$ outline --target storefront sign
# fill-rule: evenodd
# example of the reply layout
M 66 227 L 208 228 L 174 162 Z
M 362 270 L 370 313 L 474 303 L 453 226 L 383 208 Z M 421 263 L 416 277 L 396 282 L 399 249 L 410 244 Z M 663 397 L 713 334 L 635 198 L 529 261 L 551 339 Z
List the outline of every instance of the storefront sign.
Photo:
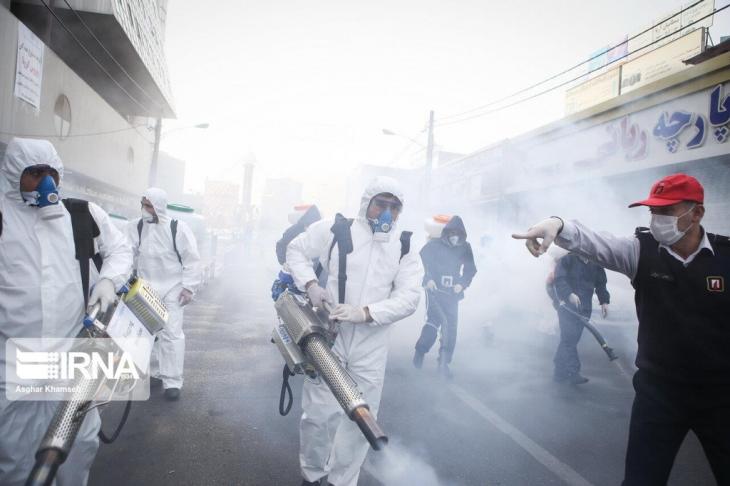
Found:
M 615 68 L 588 81 L 572 88 L 566 91 L 566 105 L 565 110 L 567 115 L 586 109 L 618 96 L 619 92 L 620 78 L 620 68 Z
M 621 83 L 621 95 L 630 92 L 655 81 L 688 68 L 689 66 L 683 63 L 683 61 L 702 52 L 704 45 L 704 29 L 699 29 L 660 48 L 652 51 L 627 63 L 622 66 Z

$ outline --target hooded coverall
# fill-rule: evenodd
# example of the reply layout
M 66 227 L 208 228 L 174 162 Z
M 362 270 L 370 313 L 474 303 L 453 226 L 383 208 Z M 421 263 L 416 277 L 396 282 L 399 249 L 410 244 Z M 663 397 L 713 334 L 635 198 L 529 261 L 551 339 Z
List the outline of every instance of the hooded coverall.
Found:
M 183 330 L 183 308 L 178 301 L 183 288 L 194 294 L 202 280 L 199 255 L 195 238 L 189 226 L 183 221 L 178 221 L 176 238 L 174 246 L 171 228 L 171 218 L 167 214 L 167 195 L 164 190 L 157 188 L 150 188 L 143 194 L 153 206 L 158 219 L 153 224 L 143 220 L 141 239 L 137 229 L 140 218 L 131 221 L 127 227 L 127 235 L 135 250 L 137 274 L 152 285 L 163 299 L 169 313 L 168 321 L 163 329 L 157 336 L 152 355 L 150 376 L 161 379 L 165 388 L 182 388 L 185 346 L 185 336 Z M 180 261 L 175 251 L 175 244 L 180 256 Z
M 0 212 L 2 216 L 2 233 L 0 237 L 0 356 L 0 483 L 4 486 L 23 485 L 34 464 L 35 453 L 58 406 L 55 401 L 7 401 L 6 389 L 15 386 L 6 375 L 6 359 L 6 341 L 12 338 L 75 338 L 81 329 L 84 312 L 84 300 L 79 263 L 76 259 L 70 214 L 63 208 L 63 217 L 47 220 L 40 217 L 38 208 L 26 205 L 20 193 L 20 178 L 26 168 L 36 165 L 48 165 L 57 171 L 62 183 L 63 164 L 49 141 L 14 138 L 8 145 L 0 170 L 6 190 L 0 197 Z M 124 236 L 112 223 L 107 214 L 97 205 L 89 202 L 89 210 L 101 233 L 94 241 L 104 260 L 100 273 L 91 263 L 90 282 L 91 286 L 103 278 L 110 279 L 118 290 L 123 285 L 131 272 L 132 254 Z M 76 486 L 85 484 L 98 447 L 99 416 L 96 409 L 86 415 L 67 460 L 59 468 L 56 478 L 56 486 Z
M 373 321 L 364 323 L 342 322 L 332 350 L 358 385 L 373 414 L 377 417 L 385 373 L 390 325 L 412 314 L 416 309 L 419 301 L 422 270 L 417 254 L 410 252 L 401 258 L 400 233 L 396 223 L 387 235 L 387 241 L 377 241 L 366 217 L 366 211 L 374 196 L 385 193 L 394 194 L 403 204 L 403 195 L 396 181 L 387 177 L 378 177 L 367 187 L 362 196 L 360 210 L 351 227 L 353 250 L 347 257 L 347 274 L 345 303 L 369 308 Z M 303 412 L 300 424 L 300 464 L 303 477 L 309 481 L 316 481 L 327 475 L 329 482 L 335 486 L 355 486 L 369 446 L 356 424 L 348 419 L 326 384 L 319 379 L 315 381 L 305 380 L 302 399 Z M 334 236 L 331 230 L 333 220 L 324 220 L 313 224 L 288 245 L 287 262 L 297 287 L 303 290 L 307 282 L 317 279 L 311 263 L 314 258 L 319 258 L 328 274 L 326 289 L 333 297 L 338 295 L 339 248 L 335 246 L 330 257 L 329 252 Z

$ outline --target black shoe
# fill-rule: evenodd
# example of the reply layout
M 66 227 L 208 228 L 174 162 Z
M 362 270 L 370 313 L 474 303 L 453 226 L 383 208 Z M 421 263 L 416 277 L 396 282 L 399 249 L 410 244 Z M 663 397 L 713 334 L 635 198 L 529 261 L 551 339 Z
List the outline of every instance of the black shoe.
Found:
M 163 385 L 162 379 L 154 377 L 150 377 L 150 387 L 153 388 L 157 388 Z
M 589 379 L 583 376 L 578 373 L 571 375 L 565 380 L 570 384 L 573 385 L 578 385 L 588 383 Z
M 422 353 L 418 351 L 415 352 L 415 353 L 412 361 L 415 368 L 420 369 L 421 369 L 423 364 L 424 358 L 424 353 Z
M 169 401 L 175 401 L 179 399 L 180 397 L 180 389 L 178 388 L 168 388 L 164 390 L 164 397 Z
M 301 484 L 301 486 L 320 486 L 320 481 L 311 482 L 306 480 L 303 480 Z

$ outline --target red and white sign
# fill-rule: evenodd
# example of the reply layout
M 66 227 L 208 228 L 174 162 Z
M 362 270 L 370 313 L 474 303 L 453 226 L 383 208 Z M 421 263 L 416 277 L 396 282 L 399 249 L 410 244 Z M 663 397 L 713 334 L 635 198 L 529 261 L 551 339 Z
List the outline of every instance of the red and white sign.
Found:
M 707 287 L 708 291 L 713 292 L 724 292 L 725 288 L 724 283 L 724 278 L 721 276 L 707 276 Z
M 18 23 L 18 43 L 15 86 L 14 93 L 16 97 L 30 104 L 37 109 L 40 109 L 43 67 L 44 45 L 42 41 L 29 29 L 24 24 Z

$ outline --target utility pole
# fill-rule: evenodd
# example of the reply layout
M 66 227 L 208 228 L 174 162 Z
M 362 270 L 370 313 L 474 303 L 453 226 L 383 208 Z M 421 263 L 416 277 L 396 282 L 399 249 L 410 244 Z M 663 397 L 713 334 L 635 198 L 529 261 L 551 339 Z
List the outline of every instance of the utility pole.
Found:
M 434 112 L 432 109 L 429 114 L 428 131 L 428 135 L 426 151 L 426 161 L 424 179 L 424 195 L 427 201 L 429 200 L 430 182 L 433 165 L 434 139 Z
M 161 117 L 158 117 L 156 121 L 155 130 L 155 135 L 153 152 L 148 179 L 149 187 L 156 187 L 158 161 L 160 141 L 161 137 L 162 119 Z

